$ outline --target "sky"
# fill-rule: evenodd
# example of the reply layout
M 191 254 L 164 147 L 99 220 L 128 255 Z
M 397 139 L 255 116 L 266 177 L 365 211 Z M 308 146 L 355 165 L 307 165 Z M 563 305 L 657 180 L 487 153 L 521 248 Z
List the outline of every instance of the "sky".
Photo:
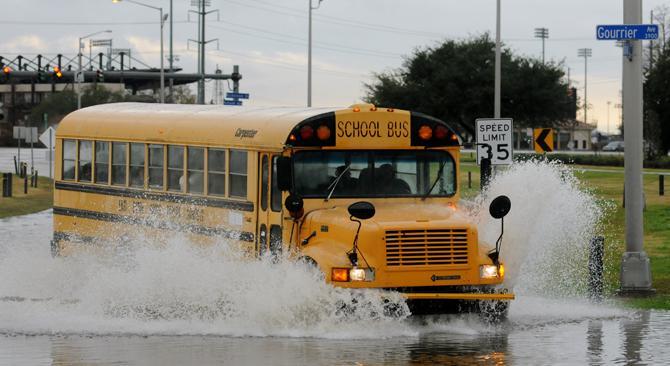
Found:
M 464 39 L 487 32 L 495 36 L 495 0 L 324 0 L 313 13 L 313 106 L 347 106 L 361 101 L 365 94 L 364 84 L 373 80 L 373 74 L 397 69 L 415 49 L 434 46 L 446 39 Z M 211 0 L 210 11 L 219 10 L 207 16 L 206 39 L 216 40 L 207 45 L 206 72 L 214 72 L 217 66 L 225 73 L 232 73 L 232 65 L 239 65 L 241 74 L 240 91 L 251 94 L 247 105 L 307 105 L 307 58 L 308 0 Z M 609 113 L 609 130 L 613 133 L 619 121 L 621 78 L 621 50 L 611 41 L 595 40 L 595 25 L 600 24 L 620 24 L 623 18 L 623 0 L 502 0 L 501 36 L 504 43 L 518 55 L 541 58 L 541 41 L 534 38 L 534 28 L 541 27 L 549 28 L 549 38 L 546 42 L 546 61 L 562 63 L 582 99 L 585 78 L 584 59 L 577 56 L 578 48 L 593 48 L 593 56 L 588 59 L 588 122 L 598 124 L 600 131 L 607 131 Z M 0 55 L 10 59 L 17 54 L 33 55 L 76 54 L 78 37 L 101 30 L 112 30 L 112 34 L 104 34 L 93 38 L 113 38 L 114 48 L 131 48 L 134 57 L 157 68 L 160 60 L 159 12 L 125 1 L 114 4 L 109 0 L 0 0 Z M 197 39 L 197 18 L 190 14 L 192 0 L 173 0 L 173 49 L 179 60 L 176 64 L 187 72 L 196 72 L 197 62 L 196 46 L 188 39 Z M 651 10 L 661 5 L 670 5 L 670 1 L 644 0 L 643 5 L 644 21 L 648 22 Z M 170 0 L 139 0 L 145 3 L 169 11 Z M 214 86 L 211 81 L 207 85 L 207 100 L 211 99 Z M 169 27 L 166 23 L 165 48 L 167 58 Z

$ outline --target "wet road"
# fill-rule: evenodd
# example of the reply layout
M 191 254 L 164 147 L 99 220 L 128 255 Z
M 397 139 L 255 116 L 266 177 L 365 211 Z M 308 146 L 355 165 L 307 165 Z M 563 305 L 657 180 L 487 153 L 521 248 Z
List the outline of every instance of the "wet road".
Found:
M 186 364 L 203 365 L 226 364 L 252 365 L 271 364 L 282 365 L 401 364 L 512 364 L 516 365 L 637 364 L 670 364 L 670 312 L 633 312 L 610 305 L 595 305 L 579 299 L 558 300 L 520 294 L 511 307 L 509 322 L 494 327 L 483 324 L 477 319 L 463 316 L 430 318 L 321 320 L 299 324 L 292 318 L 284 318 L 286 310 L 271 301 L 257 299 L 266 314 L 257 313 L 232 326 L 227 318 L 208 320 L 187 317 L 150 319 L 133 316 L 118 318 L 91 310 L 97 303 L 84 301 L 86 307 L 71 307 L 53 299 L 62 289 L 50 291 L 61 275 L 71 278 L 72 273 L 60 266 L 51 267 L 47 249 L 51 214 L 47 212 L 0 221 L 1 235 L 6 239 L 0 247 L 0 254 L 4 255 L 0 296 L 0 365 L 161 365 Z M 25 279 L 11 276 L 23 270 Z M 171 288 L 169 298 L 181 296 Z M 45 283 L 42 288 L 34 283 Z

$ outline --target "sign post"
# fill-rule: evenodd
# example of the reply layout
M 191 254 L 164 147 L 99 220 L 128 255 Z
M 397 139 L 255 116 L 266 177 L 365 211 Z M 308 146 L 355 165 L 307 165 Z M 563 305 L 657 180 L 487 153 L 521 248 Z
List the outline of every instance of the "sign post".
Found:
M 477 164 L 481 164 L 481 159 L 490 159 L 491 165 L 508 165 L 513 163 L 513 120 L 509 118 L 503 118 L 499 119 L 493 118 L 481 118 L 476 120 L 477 142 Z

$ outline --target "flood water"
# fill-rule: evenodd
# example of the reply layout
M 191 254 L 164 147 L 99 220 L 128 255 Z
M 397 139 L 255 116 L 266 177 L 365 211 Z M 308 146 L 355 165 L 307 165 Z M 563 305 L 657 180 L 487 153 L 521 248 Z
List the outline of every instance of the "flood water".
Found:
M 509 269 L 508 285 L 518 294 L 511 306 L 508 322 L 492 327 L 471 316 L 414 317 L 408 314 L 392 317 L 383 315 L 377 292 L 358 293 L 325 285 L 313 271 L 288 261 L 240 261 L 224 242 L 209 248 L 197 248 L 177 236 L 157 246 L 145 238 L 131 238 L 115 256 L 85 255 L 54 259 L 50 257 L 51 211 L 0 220 L 0 365 L 167 365 L 190 364 L 292 365 L 469 364 L 557 365 L 670 364 L 670 312 L 621 309 L 613 302 L 594 304 L 585 299 L 583 258 L 586 239 L 596 234 L 603 207 L 556 166 L 528 164 L 498 178 L 491 189 L 493 194 L 507 193 L 514 205 L 506 224 L 503 258 Z M 481 226 L 480 236 L 489 240 L 499 232 L 499 225 L 475 210 L 471 213 Z M 339 316 L 333 303 L 350 299 L 357 295 L 362 307 L 348 317 Z M 546 212 L 534 207 L 540 194 L 553 211 Z M 544 178 L 526 179 L 540 170 Z M 477 199 L 474 206 L 484 206 L 485 198 Z

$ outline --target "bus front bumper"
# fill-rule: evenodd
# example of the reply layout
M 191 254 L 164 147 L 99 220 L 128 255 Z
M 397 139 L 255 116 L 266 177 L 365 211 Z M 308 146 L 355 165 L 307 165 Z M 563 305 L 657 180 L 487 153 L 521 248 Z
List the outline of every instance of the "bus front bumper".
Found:
M 402 295 L 408 300 L 484 300 L 496 300 L 507 301 L 515 299 L 515 295 L 511 293 L 403 293 Z

